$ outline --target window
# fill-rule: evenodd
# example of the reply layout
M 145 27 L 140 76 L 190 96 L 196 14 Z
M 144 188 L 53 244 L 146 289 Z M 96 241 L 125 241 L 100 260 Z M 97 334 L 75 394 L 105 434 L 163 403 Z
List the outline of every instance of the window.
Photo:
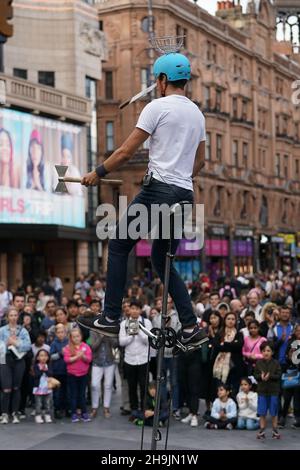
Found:
M 55 87 L 55 72 L 47 71 L 39 71 L 38 74 L 38 83 L 52 87 Z
M 216 139 L 217 143 L 216 154 L 217 161 L 221 162 L 222 160 L 222 138 L 223 136 L 219 134 L 217 134 Z
M 114 123 L 110 121 L 108 122 L 106 122 L 106 151 L 108 152 L 113 151 L 115 147 L 114 144 Z
M 297 158 L 297 160 L 295 160 L 295 173 L 297 177 L 299 177 L 300 171 L 300 162 Z
M 238 118 L 238 101 L 237 97 L 233 97 L 232 102 L 232 108 L 233 118 L 236 119 Z
M 85 85 L 86 97 L 91 99 L 94 102 L 96 102 L 96 91 L 97 87 L 96 84 L 96 80 L 90 77 L 86 76 Z
M 105 74 L 105 99 L 109 100 L 113 99 L 113 72 L 111 71 L 106 71 Z
M 238 141 L 236 140 L 234 140 L 232 144 L 232 162 L 233 166 L 238 167 L 239 163 L 238 158 Z
M 141 71 L 141 90 L 145 90 L 149 85 L 150 76 L 150 72 L 148 68 L 142 68 Z
M 276 134 L 279 135 L 280 133 L 280 116 L 278 114 L 275 116 L 275 120 Z
M 262 130 L 265 131 L 267 127 L 267 113 L 266 111 L 262 111 Z
M 282 79 L 278 77 L 277 76 L 275 83 L 276 93 L 282 95 L 283 95 L 283 79 Z
M 243 75 L 243 58 L 239 58 L 238 72 L 240 77 L 244 76 Z
M 210 109 L 211 107 L 211 100 L 210 91 L 210 87 L 205 86 L 204 89 L 204 109 Z
M 233 65 L 233 71 L 234 75 L 237 75 L 238 71 L 238 58 L 235 54 L 234 56 Z
M 98 24 L 100 32 L 101 31 L 105 30 L 104 29 L 103 24 L 103 20 L 99 20 Z
M 285 116 L 283 116 L 282 123 L 282 131 L 284 135 L 287 135 L 288 133 L 288 118 Z
M 261 86 L 262 86 L 262 68 L 260 67 L 258 67 L 257 72 L 258 85 Z
M 205 151 L 205 159 L 207 160 L 211 160 L 211 133 L 209 132 L 206 133 Z
M 27 77 L 27 71 L 26 69 L 14 68 L 13 71 L 13 76 L 18 78 L 25 79 L 26 81 Z
M 243 121 L 247 121 L 248 119 L 248 101 L 245 99 L 243 99 L 242 102 L 242 119 Z
M 208 62 L 216 63 L 217 61 L 217 45 L 208 40 L 207 43 L 207 49 L 206 58 Z
M 221 111 L 222 103 L 222 89 L 218 88 L 216 90 L 216 111 L 220 112 Z
M 284 176 L 287 180 L 288 179 L 289 173 L 288 169 L 289 161 L 289 157 L 288 155 L 284 155 Z
M 262 151 L 262 167 L 265 168 L 266 168 L 266 151 L 264 148 Z
M 280 154 L 276 154 L 275 163 L 275 175 L 276 177 L 280 177 Z
M 186 28 L 182 27 L 182 26 L 177 24 L 176 27 L 176 36 L 184 36 L 183 42 L 183 46 L 186 50 L 187 48 L 187 36 L 188 32 Z
M 248 159 L 249 147 L 248 143 L 244 142 L 243 145 L 243 165 L 246 169 L 248 166 Z

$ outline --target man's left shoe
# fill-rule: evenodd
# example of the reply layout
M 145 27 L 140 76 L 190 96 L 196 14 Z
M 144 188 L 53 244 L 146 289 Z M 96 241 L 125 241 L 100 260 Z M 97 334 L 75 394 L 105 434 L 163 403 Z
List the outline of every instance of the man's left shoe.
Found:
M 187 332 L 183 330 L 178 333 L 178 338 L 177 345 L 174 347 L 172 352 L 175 357 L 180 351 L 185 352 L 191 352 L 195 350 L 200 348 L 203 344 L 209 341 L 209 339 L 205 330 L 201 328 L 196 324 L 192 332 Z M 181 349 L 180 345 L 184 346 Z
M 119 321 L 110 321 L 104 314 L 100 314 L 94 317 L 86 316 L 82 315 L 77 318 L 77 323 L 81 326 L 88 329 L 104 335 L 114 337 L 118 336 L 120 328 L 120 324 Z

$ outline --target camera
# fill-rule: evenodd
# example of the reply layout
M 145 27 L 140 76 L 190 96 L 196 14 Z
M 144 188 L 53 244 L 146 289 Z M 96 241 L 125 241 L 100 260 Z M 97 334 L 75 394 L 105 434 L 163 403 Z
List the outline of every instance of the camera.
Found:
M 137 319 L 129 319 L 128 322 L 127 330 L 127 334 L 131 336 L 133 335 L 137 335 L 139 331 L 139 320 Z

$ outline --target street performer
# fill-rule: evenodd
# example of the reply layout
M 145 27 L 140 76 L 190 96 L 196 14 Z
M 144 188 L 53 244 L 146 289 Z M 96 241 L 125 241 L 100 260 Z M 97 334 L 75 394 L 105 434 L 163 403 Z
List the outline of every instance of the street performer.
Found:
M 143 143 L 150 137 L 149 162 L 147 174 L 144 178 L 143 187 L 127 209 L 127 226 L 134 217 L 128 215 L 128 208 L 133 204 L 142 204 L 147 207 L 150 218 L 151 204 L 165 204 L 171 206 L 182 201 L 193 203 L 193 177 L 197 176 L 204 165 L 205 153 L 205 119 L 198 106 L 185 96 L 185 85 L 191 77 L 191 66 L 189 60 L 182 54 L 172 52 L 159 57 L 154 64 L 154 73 L 161 98 L 154 100 L 145 106 L 132 133 L 122 145 L 102 164 L 82 178 L 81 184 L 87 186 L 96 185 L 110 172 L 118 169 L 130 160 Z M 128 255 L 138 240 L 129 238 L 123 240 L 119 235 L 120 221 L 117 226 L 115 238 L 109 241 L 108 250 L 107 286 L 105 297 L 104 313 L 92 318 L 79 316 L 78 323 L 87 328 L 103 334 L 118 335 L 122 308 L 122 302 L 126 279 Z M 175 304 L 182 326 L 179 339 L 184 346 L 197 347 L 204 333 L 197 325 L 190 298 L 186 286 L 172 263 L 170 273 L 169 292 Z M 161 238 L 153 240 L 151 259 L 155 269 L 163 282 L 166 255 L 169 241 Z M 172 254 L 176 252 L 180 240 L 172 238 Z

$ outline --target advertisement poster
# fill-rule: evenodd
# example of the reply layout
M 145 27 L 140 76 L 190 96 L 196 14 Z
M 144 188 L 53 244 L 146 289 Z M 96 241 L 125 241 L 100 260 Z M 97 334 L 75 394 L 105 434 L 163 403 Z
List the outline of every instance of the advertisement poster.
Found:
M 67 165 L 68 169 L 66 176 L 78 177 L 86 171 L 84 166 L 86 150 L 86 128 L 7 109 L 0 109 L 0 223 L 41 224 L 54 224 L 80 228 L 85 228 L 85 200 L 83 187 L 79 183 L 67 184 L 68 194 L 54 193 L 58 180 L 54 164 Z

